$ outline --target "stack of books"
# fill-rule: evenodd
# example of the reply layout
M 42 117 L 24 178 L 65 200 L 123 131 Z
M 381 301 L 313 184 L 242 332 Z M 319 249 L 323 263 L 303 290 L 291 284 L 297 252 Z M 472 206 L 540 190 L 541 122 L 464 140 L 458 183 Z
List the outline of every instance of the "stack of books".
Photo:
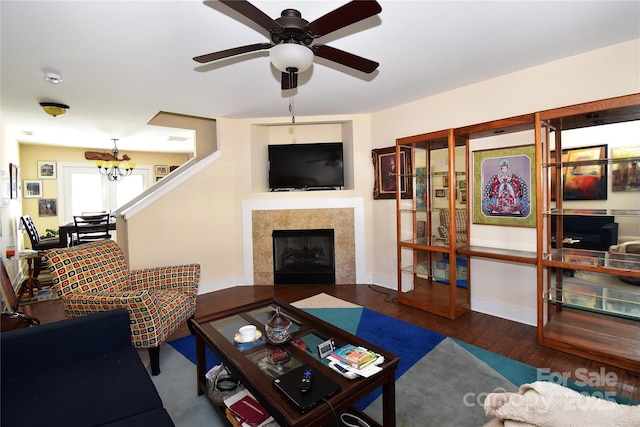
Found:
M 362 347 L 347 344 L 347 345 L 333 351 L 329 357 L 332 358 L 359 370 L 364 368 L 375 362 L 378 359 L 379 355 Z

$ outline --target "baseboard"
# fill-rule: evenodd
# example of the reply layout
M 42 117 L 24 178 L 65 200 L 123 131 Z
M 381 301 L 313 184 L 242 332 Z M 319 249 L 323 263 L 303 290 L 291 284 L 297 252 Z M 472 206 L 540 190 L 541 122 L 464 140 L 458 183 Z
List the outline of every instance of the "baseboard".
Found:
M 492 301 L 471 297 L 471 310 L 478 312 L 505 319 L 532 326 L 537 326 L 537 315 L 536 311 L 520 307 L 512 306 Z

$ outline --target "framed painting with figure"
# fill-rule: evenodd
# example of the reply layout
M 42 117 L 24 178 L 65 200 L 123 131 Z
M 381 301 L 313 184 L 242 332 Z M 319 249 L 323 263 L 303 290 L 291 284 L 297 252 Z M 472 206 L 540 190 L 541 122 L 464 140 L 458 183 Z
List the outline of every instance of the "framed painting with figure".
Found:
M 376 149 L 372 150 L 372 156 L 375 178 L 373 196 L 374 199 L 395 199 L 396 195 L 397 179 L 399 170 L 400 176 L 400 190 L 401 198 L 410 200 L 413 196 L 413 181 L 407 172 L 411 167 L 411 151 L 409 147 L 400 147 L 400 165 L 396 165 L 396 147 L 387 147 L 389 148 Z
M 566 167 L 563 167 L 563 200 L 607 200 L 607 176 L 606 169 L 607 145 L 571 149 L 567 149 L 567 160 Z
M 536 227 L 536 218 L 535 214 L 536 200 L 535 145 L 525 145 L 516 147 L 482 150 L 473 152 L 473 179 L 473 222 L 477 224 L 528 227 Z

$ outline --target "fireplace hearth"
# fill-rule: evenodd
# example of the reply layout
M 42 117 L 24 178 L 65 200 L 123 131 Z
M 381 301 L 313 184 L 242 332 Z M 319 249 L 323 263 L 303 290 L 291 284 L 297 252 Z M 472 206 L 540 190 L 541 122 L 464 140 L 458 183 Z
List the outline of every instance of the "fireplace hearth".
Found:
M 335 284 L 335 262 L 334 229 L 304 229 L 302 230 L 272 230 L 273 244 L 274 284 Z

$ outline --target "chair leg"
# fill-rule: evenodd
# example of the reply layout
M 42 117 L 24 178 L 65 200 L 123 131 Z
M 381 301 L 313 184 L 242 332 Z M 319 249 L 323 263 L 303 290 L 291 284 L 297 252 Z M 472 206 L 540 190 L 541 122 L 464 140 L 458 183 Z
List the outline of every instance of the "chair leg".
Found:
M 159 360 L 160 350 L 160 346 L 156 347 L 151 347 L 148 349 L 149 357 L 150 357 L 151 375 L 154 376 L 160 374 Z

